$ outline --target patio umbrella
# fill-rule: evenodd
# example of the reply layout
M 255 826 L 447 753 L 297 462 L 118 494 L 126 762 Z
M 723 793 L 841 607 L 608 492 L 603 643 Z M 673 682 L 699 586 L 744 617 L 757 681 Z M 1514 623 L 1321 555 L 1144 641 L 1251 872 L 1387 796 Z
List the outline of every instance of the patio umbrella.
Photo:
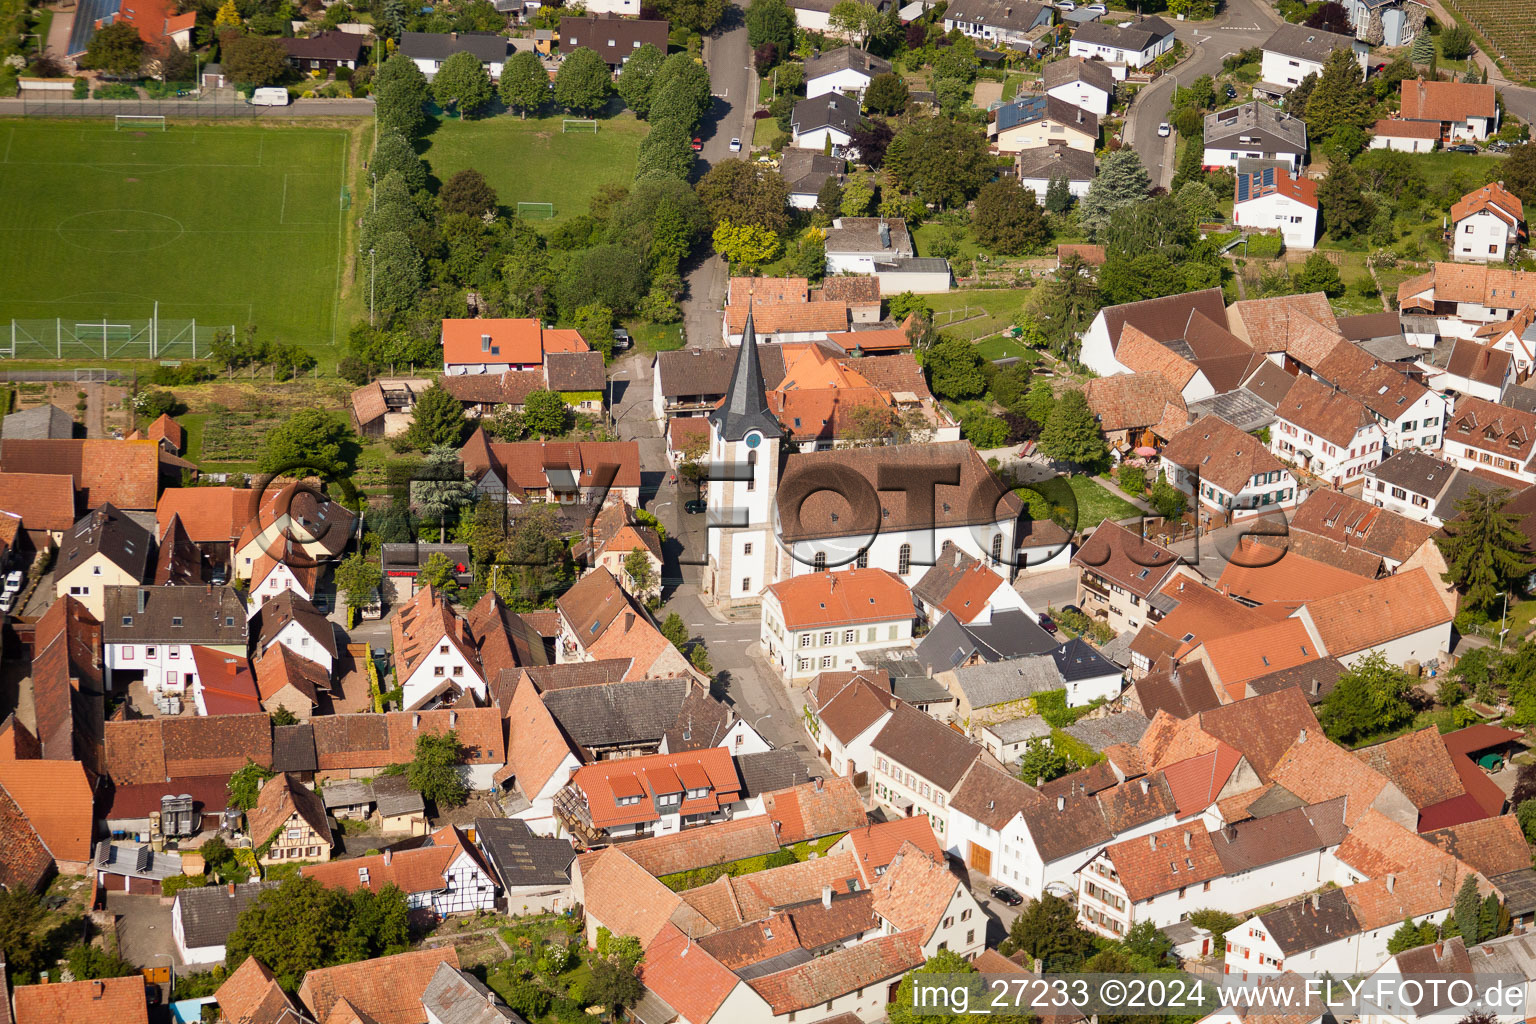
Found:
M 1139 456 L 1146 457 L 1150 457 L 1157 454 L 1155 448 L 1148 446 L 1142 446 L 1135 449 L 1135 453 Z

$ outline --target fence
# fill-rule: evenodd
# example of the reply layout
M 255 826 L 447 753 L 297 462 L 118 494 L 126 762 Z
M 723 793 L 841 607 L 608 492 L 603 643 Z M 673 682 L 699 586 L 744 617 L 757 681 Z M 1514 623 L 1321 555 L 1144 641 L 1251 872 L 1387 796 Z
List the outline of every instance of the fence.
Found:
M 0 359 L 94 358 L 109 359 L 193 359 L 208 355 L 215 335 L 219 331 L 235 332 L 232 325 L 156 317 L 146 319 L 107 318 L 89 321 L 59 318 L 51 320 L 12 320 L 0 329 Z

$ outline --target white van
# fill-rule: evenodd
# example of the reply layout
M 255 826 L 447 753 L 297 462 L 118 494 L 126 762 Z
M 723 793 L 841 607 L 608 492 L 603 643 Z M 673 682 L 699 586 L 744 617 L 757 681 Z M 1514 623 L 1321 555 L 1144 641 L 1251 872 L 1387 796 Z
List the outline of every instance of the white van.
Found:
M 250 101 L 251 105 L 266 106 L 287 106 L 290 99 L 289 93 L 285 88 L 277 87 L 262 87 L 254 90 Z

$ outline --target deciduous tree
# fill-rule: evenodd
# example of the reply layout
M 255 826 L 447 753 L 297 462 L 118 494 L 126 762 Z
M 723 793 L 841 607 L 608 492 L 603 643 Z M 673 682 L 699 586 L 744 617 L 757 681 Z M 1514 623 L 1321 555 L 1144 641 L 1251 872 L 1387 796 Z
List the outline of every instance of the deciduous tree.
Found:
M 789 185 L 778 172 L 767 166 L 738 159 L 728 159 L 715 164 L 700 180 L 696 188 L 699 198 L 715 223 L 727 221 L 737 225 L 751 224 L 777 234 L 789 227 L 788 209 Z
M 593 114 L 601 110 L 606 103 L 613 82 L 606 62 L 594 51 L 586 47 L 579 47 L 563 59 L 555 78 L 553 95 L 556 103 L 570 112 Z
M 796 19 L 794 13 L 783 0 L 752 0 L 747 9 L 745 18 L 748 32 L 749 45 L 755 48 L 766 43 L 774 44 L 782 54 L 793 50 L 795 39 Z
M 243 912 L 227 941 L 226 967 L 232 971 L 252 955 L 273 972 L 280 984 L 291 992 L 308 970 L 404 952 L 409 946 L 408 910 L 404 893 L 392 883 L 376 893 L 365 886 L 350 894 L 339 888 L 327 888 L 317 880 L 296 874 L 287 877 L 278 887 L 261 892 Z
M 972 125 L 944 118 L 921 118 L 904 126 L 891 142 L 885 155 L 887 169 L 904 188 L 926 202 L 945 207 L 961 205 L 973 197 L 992 176 L 995 167 L 988 155 L 985 136 Z
M 521 118 L 526 119 L 529 113 L 537 114 L 550 99 L 551 87 L 548 76 L 538 55 L 531 51 L 521 51 L 510 58 L 504 66 L 499 85 L 500 97 L 507 107 L 518 112 Z
M 635 50 L 624 64 L 618 77 L 617 90 L 624 103 L 639 117 L 646 118 L 650 110 L 654 80 L 665 59 L 665 54 L 654 45 L 647 43 Z
M 413 759 L 407 769 L 407 778 L 411 787 L 441 810 L 464 805 L 469 792 L 461 769 L 465 762 L 467 752 L 453 729 L 443 734 L 422 734 L 417 737 Z
M 99 70 L 111 76 L 131 77 L 139 72 L 144 57 L 144 43 L 137 29 L 130 21 L 116 21 L 95 31 L 80 63 L 83 68 Z
M 357 441 L 355 433 L 339 415 L 329 410 L 311 407 L 297 409 L 286 421 L 268 431 L 258 465 L 259 472 L 299 475 L 301 470 L 325 476 L 348 476 L 356 455 Z
M 359 551 L 337 564 L 334 573 L 334 583 L 350 608 L 360 609 L 368 605 L 376 598 L 383 581 L 382 569 L 379 564 Z
M 529 430 L 543 438 L 556 438 L 564 436 L 570 429 L 571 412 L 559 395 L 552 391 L 541 389 L 530 394 L 525 400 L 523 413 L 526 426 Z
M 473 116 L 490 101 L 494 94 L 489 75 L 477 56 L 464 50 L 450 56 L 437 71 L 431 82 L 432 95 L 444 110 L 454 110 L 462 116 Z
M 1362 191 L 1358 176 L 1350 164 L 1339 162 L 1331 166 L 1328 173 L 1317 187 L 1317 196 L 1325 229 L 1332 238 L 1341 240 L 1350 238 L 1368 229 L 1376 213 L 1375 203 Z
M 1021 912 L 1010 928 L 1008 937 L 1000 949 L 1006 956 L 1021 950 L 1031 958 L 1046 961 L 1048 971 L 1052 961 L 1069 963 L 1092 953 L 1095 945 L 1092 935 L 1078 924 L 1076 908 L 1070 903 L 1047 892 Z
M 724 13 L 725 0 L 652 0 L 658 16 L 667 20 L 674 27 L 701 34 L 710 32 L 720 21 Z
M 1039 446 L 1041 451 L 1054 460 L 1080 466 L 1095 465 L 1107 459 L 1108 452 L 1096 419 L 1083 393 L 1075 388 L 1062 393 L 1043 426 Z
M 972 230 L 978 243 L 994 252 L 1005 255 L 1021 255 L 1039 251 L 1051 240 L 1051 231 L 1034 193 L 1012 180 L 1001 180 L 984 185 L 975 200 L 972 217 Z
M 498 207 L 498 195 L 478 170 L 467 168 L 452 175 L 439 191 L 439 201 L 445 215 L 462 214 L 478 218 L 496 214 Z
M 936 395 L 953 400 L 961 400 L 981 395 L 986 390 L 986 376 L 983 369 L 984 361 L 969 342 L 961 338 L 942 335 L 940 340 L 928 349 L 924 356 L 924 367 L 928 374 L 930 386 Z
M 425 121 L 423 106 L 429 94 L 429 87 L 423 73 L 411 58 L 397 52 L 379 66 L 374 79 L 372 92 L 375 102 L 375 111 L 380 131 L 394 130 L 411 140 L 418 136 Z
M 708 71 L 687 53 L 681 52 L 668 55 L 656 73 L 652 86 L 652 111 L 650 115 L 653 121 L 661 114 L 656 105 L 664 98 L 678 93 L 678 102 L 688 99 L 696 113 L 687 120 L 686 128 L 691 131 L 710 108 L 713 101 Z
M 1388 732 L 1412 719 L 1413 710 L 1407 699 L 1409 680 L 1404 671 L 1388 663 L 1378 650 L 1363 658 L 1341 676 L 1335 688 L 1323 701 L 1319 718 L 1326 734 L 1338 743 L 1351 744 L 1383 732 Z
M 370 170 L 377 179 L 383 179 L 392 172 L 399 173 L 402 181 L 410 192 L 416 192 L 427 185 L 427 167 L 417 155 L 411 143 L 397 131 L 389 130 L 380 132 L 370 164 Z
M 870 111 L 890 115 L 900 114 L 906 109 L 910 96 L 908 87 L 904 79 L 896 74 L 887 72 L 874 77 L 865 91 L 865 103 Z
M 754 224 L 734 224 L 728 220 L 721 220 L 712 234 L 713 247 L 730 265 L 733 273 L 740 271 L 750 271 L 775 259 L 780 251 L 779 236 L 770 230 Z
M 226 36 L 221 42 L 221 56 L 224 72 L 230 79 L 260 87 L 270 85 L 283 79 L 289 72 L 286 48 L 281 38 L 237 35 L 232 38 Z

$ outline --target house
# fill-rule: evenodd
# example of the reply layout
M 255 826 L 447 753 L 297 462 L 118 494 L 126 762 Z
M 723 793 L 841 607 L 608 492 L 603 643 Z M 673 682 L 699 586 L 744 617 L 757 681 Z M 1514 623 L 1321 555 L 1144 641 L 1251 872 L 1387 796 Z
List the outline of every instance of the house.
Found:
M 1409 153 L 1425 153 L 1434 151 L 1441 140 L 1440 126 L 1435 122 L 1405 120 L 1400 117 L 1376 121 L 1369 144 L 1370 149 L 1385 149 Z
M 1536 308 L 1526 307 L 1510 319 L 1478 328 L 1474 336 L 1480 343 L 1488 344 L 1494 349 L 1510 354 L 1516 374 L 1522 379 L 1529 377 L 1536 367 L 1536 331 L 1532 328 L 1536 320 Z M 1516 399 L 1512 404 L 1518 404 L 1522 395 L 1505 395 L 1505 400 Z M 1528 399 L 1521 407 L 1530 408 L 1531 404 Z
M 183 964 L 196 965 L 224 963 L 227 939 L 236 927 L 239 917 L 262 893 L 278 886 L 273 880 L 183 888 L 176 894 L 171 911 L 172 931 L 178 956 Z
M 91 774 L 103 774 L 103 726 L 105 714 L 102 669 L 101 624 L 76 600 L 66 597 L 54 602 L 34 626 L 31 650 L 32 703 L 37 752 L 29 755 L 55 761 L 79 761 Z
M 477 818 L 473 830 L 477 847 L 495 873 L 501 896 L 501 911 L 510 915 L 563 912 L 571 906 L 571 876 L 576 853 L 568 840 L 536 835 L 523 820 L 505 818 Z
M 1447 403 L 1443 397 L 1425 386 L 1418 378 L 1371 354 L 1361 345 L 1335 343 L 1312 367 L 1312 375 L 1349 395 L 1367 408 L 1385 431 L 1387 445 L 1394 451 L 1413 448 L 1431 450 L 1442 445 Z M 1282 400 L 1276 395 L 1275 405 Z
M 552 688 L 541 693 L 542 702 L 583 762 L 589 762 L 723 746 L 736 754 L 763 752 L 770 748 L 748 725 L 689 678 L 650 679 L 637 678 L 626 681 L 594 682 L 584 685 Z
M 460 52 L 470 52 L 476 57 L 493 81 L 499 81 L 505 63 L 509 54 L 507 38 L 498 34 L 473 32 L 424 33 L 420 32 L 401 32 L 398 50 L 414 61 L 429 82 L 450 56 Z
M 604 505 L 593 520 L 586 561 L 589 570 L 601 567 L 609 572 L 633 596 L 643 602 L 659 597 L 662 587 L 662 550 L 660 537 L 651 527 L 640 524 L 634 517 L 634 510 L 621 500 Z M 650 574 L 645 586 L 641 588 L 624 564 L 638 549 Z
M 1369 57 L 1370 48 L 1366 43 L 1351 36 L 1295 24 L 1282 24 L 1262 43 L 1261 81 L 1279 92 L 1288 92 L 1309 75 L 1320 76 L 1331 54 L 1338 50 L 1350 50 L 1363 71 Z
M 146 983 L 142 975 L 135 973 L 124 977 L 16 986 L 13 995 L 13 1024 L 55 1024 L 62 1021 L 120 1024 L 147 1024 L 149 1019 Z
M 833 179 L 842 181 L 846 163 L 843 159 L 806 149 L 787 148 L 781 155 L 779 172 L 789 186 L 789 204 L 796 209 L 811 210 L 816 208 L 820 193 L 826 182 Z
M 156 851 L 148 845 L 131 842 L 113 842 L 103 841 L 96 844 L 96 854 L 92 867 L 96 889 L 103 891 L 117 891 L 145 895 L 161 896 L 163 883 L 167 878 L 175 878 L 183 874 L 182 858 L 173 852 Z
M 1386 437 L 1377 420 L 1356 399 L 1303 375 L 1297 379 L 1276 411 L 1276 424 L 1271 430 L 1271 450 L 1280 457 L 1337 487 L 1348 486 L 1381 461 Z
M 386 378 L 375 380 L 355 390 L 350 395 L 349 409 L 354 429 L 362 436 L 377 438 L 395 437 L 407 431 L 413 421 L 414 406 L 421 393 L 431 386 L 431 380 L 412 378 Z
M 444 353 L 444 374 L 448 376 L 471 374 L 500 374 L 515 370 L 542 370 L 546 355 L 555 352 L 585 352 L 590 348 L 575 330 L 545 330 L 539 320 L 530 318 L 508 319 L 443 319 L 441 336 Z
M 1406 315 L 1434 317 L 1439 334 L 1468 334 L 1477 326 L 1508 321 L 1529 306 L 1536 305 L 1536 276 L 1489 264 L 1437 263 L 1427 272 L 1399 284 L 1398 293 L 1400 310 Z
M 1350 550 L 1370 555 L 1379 561 L 1384 572 L 1394 572 L 1404 565 L 1411 567 L 1421 564 L 1433 545 L 1435 528 L 1341 492 L 1318 490 L 1291 513 L 1288 524 L 1292 537 L 1302 541 L 1333 545 L 1342 565 Z M 1366 497 L 1371 493 L 1367 485 Z
M 907 705 L 898 703 L 889 719 L 871 742 L 875 772 L 871 793 L 875 802 L 902 817 L 925 815 L 942 843 L 946 835 L 948 818 L 946 804 L 971 765 L 984 756 L 981 747 L 950 727 Z
M 354 33 L 338 31 L 323 31 L 312 36 L 303 38 L 286 38 L 282 40 L 289 62 L 297 70 L 305 73 L 319 71 L 328 74 L 340 68 L 355 69 L 364 59 L 364 51 L 367 45 L 364 37 Z
M 215 486 L 201 487 L 169 488 L 162 494 L 156 510 L 156 530 L 161 537 L 165 535 L 172 519 L 177 519 L 212 567 L 218 567 L 232 573 L 233 548 L 257 512 L 258 492 L 253 489 Z
M 862 122 L 860 103 L 857 99 L 833 92 L 828 92 L 796 102 L 791 117 L 791 144 L 797 148 L 818 150 L 835 157 L 857 158 L 857 151 L 853 144 L 853 133 L 858 130 Z
M 290 564 L 317 563 L 337 558 L 346 547 L 358 523 L 358 516 L 308 483 L 295 482 L 270 490 L 233 545 L 233 572 L 235 578 L 249 580 L 257 559 L 264 555 Z
M 146 511 L 154 508 L 159 492 L 160 470 L 160 445 L 149 440 L 71 439 L 34 439 L 6 438 L 0 441 L 0 473 L 59 475 L 72 477 L 79 507 L 86 511 L 108 503 L 123 511 Z
M 1224 974 L 1240 980 L 1281 974 L 1288 962 L 1293 970 L 1312 970 L 1321 953 L 1323 965 L 1336 965 L 1353 976 L 1380 963 L 1386 951 L 1383 945 L 1376 956 L 1362 948 L 1362 929 L 1345 889 L 1329 888 L 1255 916 L 1225 934 Z
M 758 303 L 750 298 L 746 301 L 727 305 L 724 312 L 723 328 L 725 344 L 733 347 L 740 345 L 750 313 L 757 336 L 780 343 L 769 347 L 768 351 L 784 348 L 781 366 L 786 366 L 795 353 L 804 349 L 783 347 L 790 344 L 825 342 L 833 335 L 845 332 L 849 329 L 850 309 L 845 302 L 803 300 L 768 303 Z
M 788 846 L 849 832 L 867 826 L 868 818 L 859 793 L 851 779 L 841 778 L 825 780 L 818 776 L 813 780 L 762 794 L 762 813 L 770 821 L 774 837 L 781 846 Z
M 987 565 L 958 548 L 951 542 L 946 542 L 934 564 L 911 589 L 917 605 L 919 619 L 929 625 L 935 624 L 946 615 L 952 615 L 959 623 L 982 625 L 992 622 L 995 616 L 1011 609 L 1034 615 L 1022 597 Z
M 198 669 L 193 656 L 192 646 L 207 647 L 224 654 L 244 657 L 248 634 L 243 605 L 236 590 L 226 587 L 173 587 L 115 586 L 107 588 L 102 619 L 107 691 L 125 690 L 132 680 L 141 679 L 152 696 L 183 699 L 197 686 Z
M 1039 36 L 1039 31 L 1053 24 L 1053 10 L 1051 6 L 1026 0 L 1016 3 L 1009 3 L 1004 0 L 959 0 L 954 6 L 945 10 L 943 27 L 946 33 L 958 29 L 962 34 L 979 41 L 1014 49 L 1027 48 Z
M 1038 204 L 1044 205 L 1050 185 L 1055 180 L 1064 179 L 1072 196 L 1079 199 L 1086 195 L 1096 173 L 1093 151 L 1066 145 L 1047 145 L 1019 150 L 1017 157 L 1016 172 L 1021 186 L 1032 191 Z
M 614 73 L 618 72 L 633 53 L 643 45 L 652 45 L 665 54 L 668 45 L 669 23 L 665 20 L 623 18 L 611 16 L 561 17 L 559 30 L 561 53 L 565 57 L 578 48 L 591 49 L 599 55 Z
M 484 700 L 487 692 L 480 661 L 467 624 L 433 586 L 427 586 L 402 606 L 391 621 L 396 677 L 404 693 L 404 706 L 408 709 L 434 707 L 441 703 L 451 703 L 464 694 L 472 694 L 477 701 Z
M 1424 451 L 1398 451 L 1368 472 L 1362 497 L 1373 504 L 1414 520 L 1436 527 L 1443 525 L 1442 508 L 1454 516 L 1454 500 L 1446 501 L 1447 497 L 1460 498 L 1472 485 L 1490 489 L 1499 485 L 1495 475 L 1479 476 L 1482 471 L 1461 470 L 1454 464 Z M 1508 486 L 1516 486 L 1517 482 L 1511 479 Z
M 176 6 L 162 0 L 114 0 L 101 8 L 94 17 L 78 19 L 68 36 L 67 56 L 75 61 L 86 53 L 97 29 L 113 21 L 122 21 L 133 25 L 149 52 L 156 52 L 170 45 L 185 51 L 191 51 L 195 19 L 176 13 Z
M 889 717 L 897 701 L 891 694 L 887 675 L 865 671 L 849 672 L 834 670 L 820 674 L 808 690 L 811 732 L 818 742 L 820 756 L 836 776 L 856 779 L 866 777 L 874 760 L 870 743 Z
M 1447 425 L 1442 455 L 1460 468 L 1467 470 L 1483 469 L 1530 484 L 1536 480 L 1536 414 L 1527 413 L 1468 395 L 1458 398 Z
M 910 642 L 915 614 L 911 592 L 898 576 L 885 569 L 872 568 L 807 574 L 768 586 L 761 606 L 762 642 L 769 658 L 791 683 L 806 681 L 822 670 L 854 668 L 859 652 Z
M 741 797 L 740 785 L 729 751 L 716 747 L 673 754 L 660 754 L 594 763 L 576 769 L 554 799 L 554 812 L 562 827 L 586 844 L 679 832 L 686 828 L 729 818 Z
M 874 275 L 880 284 L 881 296 L 888 297 L 908 292 L 915 294 L 943 294 L 949 291 L 953 280 L 951 270 L 947 259 L 930 257 L 912 258 L 906 257 L 891 257 L 885 260 L 877 259 L 873 266 Z
M 1426 82 L 1421 78 L 1402 80 L 1401 91 L 1400 117 L 1406 120 L 1424 122 L 1439 125 L 1441 143 L 1448 145 L 1467 140 L 1479 141 L 1487 139 L 1499 130 L 1500 113 L 1494 86 L 1465 82 Z
M 831 25 L 830 14 L 836 0 L 791 0 L 789 6 L 795 17 L 797 26 L 802 29 L 840 38 L 846 38 L 845 34 Z M 891 8 L 890 0 L 879 0 L 874 5 L 876 9 L 883 12 Z
M 307 559 L 300 560 L 294 566 L 262 553 L 254 560 L 248 593 L 250 600 L 247 611 L 248 617 L 254 617 L 262 608 L 267 601 L 282 593 L 291 593 L 313 603 L 318 595 L 321 567 L 316 564 L 307 564 Z
M 423 589 L 419 581 L 422 568 L 435 555 L 441 554 L 450 562 L 456 583 L 463 589 L 473 584 L 469 547 L 463 544 L 442 544 L 415 541 L 403 543 L 384 544 L 380 546 L 381 567 L 387 582 L 385 586 L 393 588 L 395 600 L 411 600 Z
M 1428 11 L 1427 5 L 1417 0 L 1344 0 L 1343 5 L 1358 38 L 1373 46 L 1404 47 L 1411 45 L 1423 28 Z
M 49 403 L 5 415 L 0 424 L 0 439 L 49 439 L 74 437 L 74 420 L 67 411 L 56 405 Z
M 1053 658 L 1045 654 L 958 667 L 936 674 L 934 679 L 958 699 L 951 721 L 966 735 L 976 737 L 983 726 L 1017 717 L 1031 708 L 1030 700 L 1042 693 L 1064 689 L 1063 681 Z
M 1076 29 L 1069 45 L 1069 56 L 1091 58 L 1096 57 L 1111 63 L 1122 63 L 1132 68 L 1144 67 L 1172 48 L 1174 41 L 1174 28 L 1159 17 L 1144 17 L 1122 25 L 1111 25 L 1100 22 L 1087 23 Z
M 1084 396 L 1111 448 L 1122 458 L 1130 457 L 1138 448 L 1156 449 L 1189 424 L 1189 406 L 1176 387 L 1162 372 L 1151 370 L 1091 379 L 1082 388 Z
M 643 608 L 630 597 L 606 569 L 598 568 L 584 576 L 556 601 L 560 617 L 560 629 L 556 649 L 556 659 L 559 664 L 624 657 L 631 663 L 626 679 L 703 678 L 692 669 L 687 660 L 659 631 Z
M 1520 199 L 1506 190 L 1501 182 L 1494 182 L 1467 194 L 1453 205 L 1450 218 L 1453 232 L 1453 255 L 1457 260 L 1470 261 L 1502 262 L 1509 246 L 1518 243 L 1523 231 L 1523 206 Z
M 18 537 L 10 543 L 14 551 L 26 547 L 39 552 L 60 543 L 76 521 L 75 486 L 72 476 L 57 474 L 0 472 L 0 510 L 17 520 Z
M 195 668 L 195 678 L 190 693 L 197 713 L 201 715 L 241 715 L 261 711 L 260 696 L 247 659 L 242 655 L 229 653 L 200 645 L 192 645 L 191 650 L 192 661 Z
M 1510 352 L 1495 348 L 1478 338 L 1463 338 L 1450 337 L 1438 339 L 1432 349 L 1420 356 L 1418 363 L 1426 372 L 1426 383 L 1437 392 L 1477 398 L 1499 405 L 1505 393 L 1518 382 L 1518 375 L 1514 358 Z
M 321 695 L 330 693 L 330 674 L 320 665 L 295 653 L 285 644 L 273 643 L 252 665 L 262 709 L 274 714 L 280 708 L 285 709 L 300 722 L 307 721 L 315 711 Z
M 1181 562 L 1180 556 L 1113 522 L 1106 522 L 1097 527 L 1070 561 L 1078 570 L 1077 603 L 1089 617 L 1102 618 L 1117 633 L 1137 630 L 1156 613 L 1151 599 L 1175 573 Z
M 292 591 L 287 591 L 265 603 L 257 627 L 257 641 L 254 649 L 256 660 L 261 660 L 279 644 L 301 658 L 318 666 L 328 678 L 341 651 L 337 648 L 334 625 L 309 602 Z
M 850 321 L 856 332 L 862 326 L 873 328 L 882 322 L 882 302 L 878 282 L 866 277 L 841 275 L 823 279 L 819 288 L 812 292 L 811 301 L 834 302 L 848 305 Z M 862 354 L 877 354 L 874 350 L 877 346 L 864 346 L 872 350 Z M 881 348 L 880 353 L 888 352 L 889 348 Z
M 425 843 L 353 859 L 304 866 L 301 873 L 327 887 L 353 892 L 365 887 L 375 892 L 396 884 L 405 894 L 409 909 L 428 910 L 439 919 L 450 914 L 494 910 L 496 906 L 496 876 L 477 848 L 457 826 L 445 825 L 428 835 Z
M 259 861 L 266 866 L 286 860 L 329 861 L 333 843 L 332 834 L 325 808 L 320 796 L 287 773 L 282 773 L 262 784 L 256 806 L 246 813 L 248 831 L 257 846 Z
M 1116 82 L 1114 74 L 1105 62 L 1077 56 L 1047 63 L 1042 69 L 1041 84 L 1046 95 L 1059 99 L 1101 117 L 1109 113 L 1116 92 Z
M 450 1021 L 456 1024 L 519 1024 L 523 1018 L 503 1003 L 500 997 L 472 974 L 443 962 L 438 967 L 421 998 L 421 1005 L 429 1021 Z
M 1418 567 L 1369 583 L 1357 589 L 1307 602 L 1294 615 L 1319 642 L 1322 651 L 1349 666 L 1378 650 L 1394 665 L 1416 660 L 1421 664 L 1444 656 L 1450 645 L 1453 611 L 1447 607 L 1439 588 L 1426 569 Z
M 173 517 L 161 540 L 154 564 L 150 582 L 158 586 L 189 586 L 202 584 L 205 578 L 204 559 L 201 550 L 193 541 L 179 519 Z
M 213 997 L 223 1020 L 238 1021 L 246 1024 L 300 1024 L 304 1019 L 302 1010 L 284 990 L 270 970 L 255 957 L 248 957 L 219 986 Z
M 1069 707 L 1080 707 L 1099 700 L 1112 701 L 1120 695 L 1123 683 L 1123 671 L 1080 638 L 1076 637 L 1065 642 L 1050 653 L 1066 692 L 1066 702 Z
M 382 1024 L 402 1024 L 430 1020 L 420 1004 L 441 964 L 459 968 L 458 953 L 452 945 L 437 947 L 307 971 L 295 994 L 315 1020 L 335 1024 L 341 1021 L 378 1021 Z
M 1204 520 L 1213 514 L 1231 521 L 1294 505 L 1299 497 L 1297 480 L 1259 440 L 1213 415 L 1205 415 L 1173 437 L 1161 451 L 1161 466 L 1169 482 L 1194 499 Z
M 73 597 L 95 618 L 100 619 L 104 612 L 106 587 L 135 586 L 145 580 L 153 538 L 148 531 L 109 503 L 104 503 L 78 521 L 63 540 L 55 562 L 54 574 L 56 598 Z
M 611 494 L 637 507 L 640 483 L 639 450 L 637 442 L 537 442 L 491 443 L 482 430 L 476 429 L 459 453 L 466 475 L 475 482 L 478 492 L 516 505 L 529 501 L 553 501 L 563 505 L 581 503 L 596 506 Z
M 1287 249 L 1310 250 L 1316 240 L 1318 209 L 1315 182 L 1308 178 L 1297 178 L 1280 168 L 1268 167 L 1258 171 L 1241 172 L 1237 175 L 1233 224 L 1246 228 L 1280 232 Z
M 1283 162 L 1291 175 L 1299 175 L 1307 157 L 1306 122 L 1275 107 L 1256 101 L 1207 114 L 1204 121 L 1204 149 L 1203 166 L 1209 169 L 1230 168 L 1237 169 L 1239 160 L 1258 159 Z
M 60 873 L 85 874 L 93 856 L 93 781 L 79 762 L 29 758 L 24 760 L 0 760 L 0 788 L 8 798 L 5 816 L 19 825 L 24 823 L 41 844 L 52 864 Z M 18 873 L 28 884 L 46 874 L 48 864 L 40 857 L 36 846 L 26 839 L 26 829 L 18 828 Z M 20 728 L 13 718 L 11 728 Z
M 1200 291 L 1107 307 L 1097 313 L 1082 337 L 1081 358 L 1084 364 L 1103 377 L 1134 371 L 1117 356 L 1127 327 L 1135 327 L 1138 333 L 1173 351 L 1187 362 L 1184 352 L 1194 355 L 1193 347 L 1188 347 L 1187 336 L 1206 320 L 1222 331 L 1227 331 L 1228 317 L 1221 289 L 1205 289 Z M 1180 386 L 1181 393 L 1196 376 L 1177 363 L 1159 369 L 1178 367 L 1186 382 Z M 1205 378 L 1203 382 L 1214 395 L 1216 387 Z M 1132 336 L 1139 345 L 1141 339 L 1134 332 Z
M 579 413 L 600 414 L 603 408 L 607 380 L 603 355 L 595 350 L 585 352 L 548 353 L 545 360 L 544 372 L 548 389 L 559 395 L 566 405 Z
M 878 75 L 892 73 L 892 64 L 855 46 L 843 46 L 814 56 L 804 64 L 804 80 L 808 99 L 829 93 L 862 97 L 871 80 Z
M 835 217 L 825 240 L 828 274 L 870 274 L 877 272 L 877 265 L 914 257 L 914 249 L 905 221 L 900 219 Z
M 1099 132 L 1097 115 L 1066 100 L 1048 95 L 1035 95 L 1019 98 L 992 111 L 988 127 L 988 137 L 996 151 L 1007 154 L 1025 150 L 1058 145 L 1092 154 L 1097 145 Z

